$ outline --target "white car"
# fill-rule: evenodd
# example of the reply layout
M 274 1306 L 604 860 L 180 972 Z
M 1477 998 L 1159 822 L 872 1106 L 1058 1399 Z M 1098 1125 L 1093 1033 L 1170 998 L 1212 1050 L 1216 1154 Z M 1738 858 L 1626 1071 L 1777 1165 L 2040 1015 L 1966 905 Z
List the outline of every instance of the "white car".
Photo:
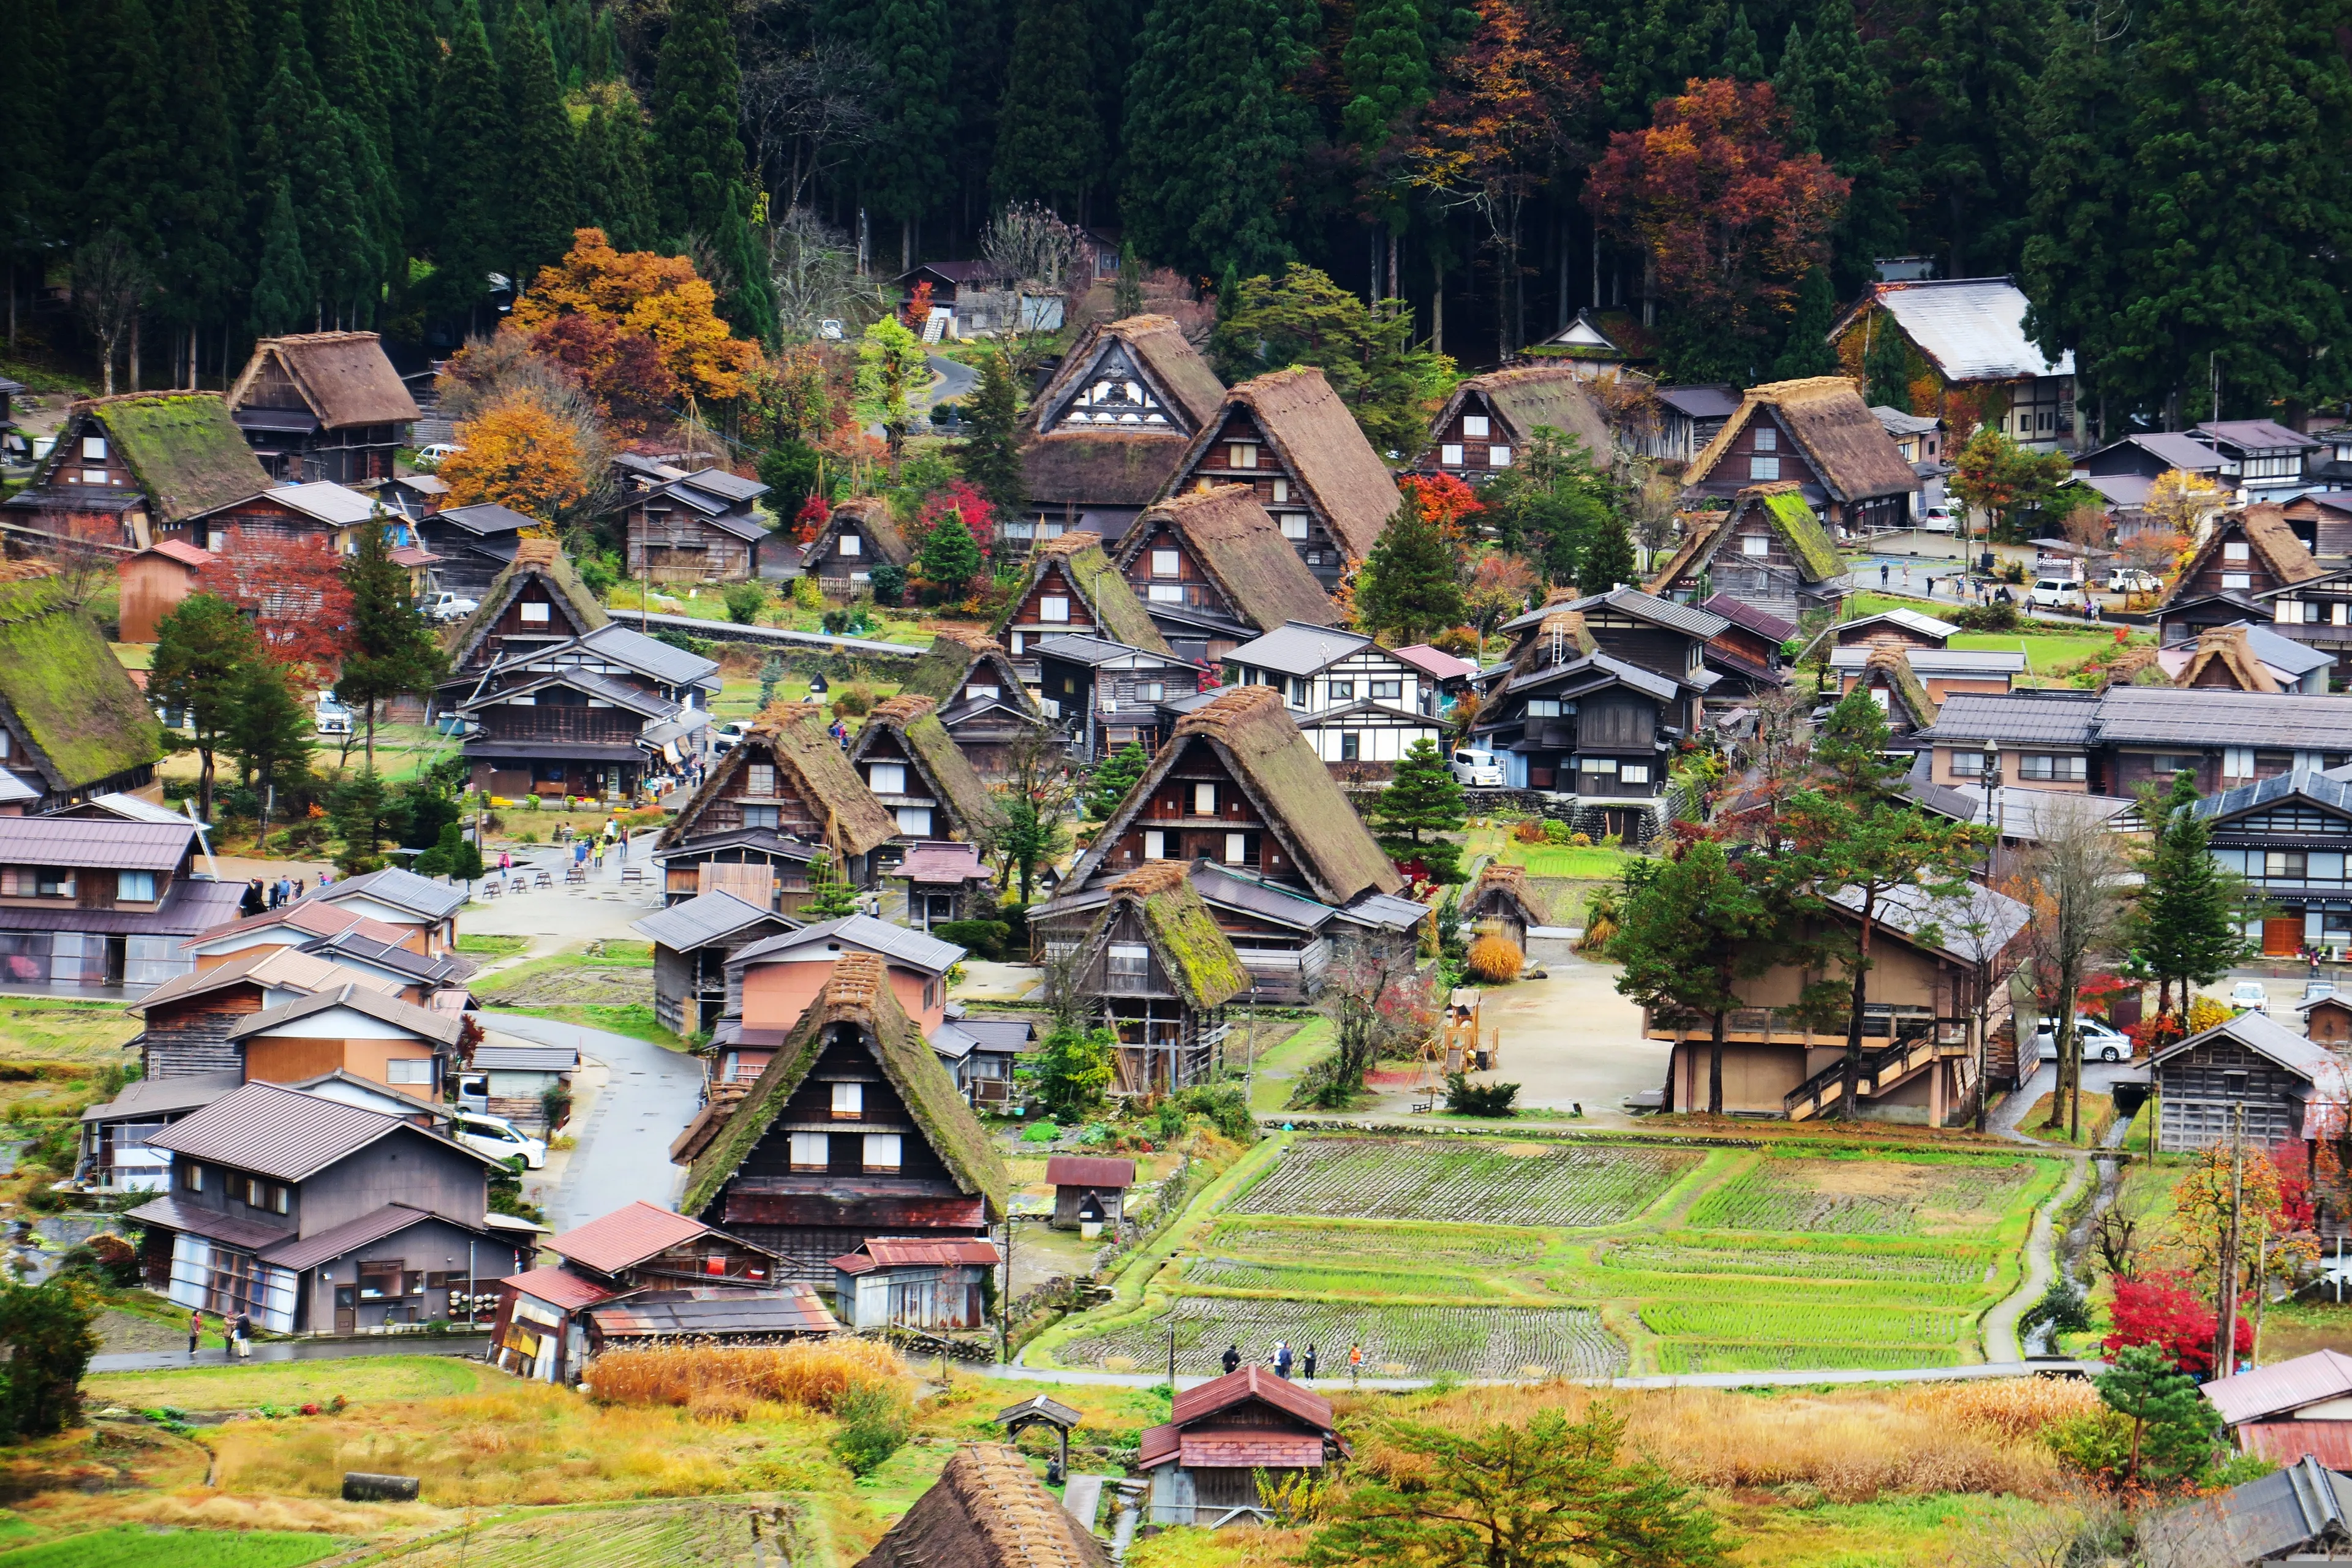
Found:
M 2031 590 L 2032 603 L 2045 607 L 2079 606 L 2083 594 L 2083 585 L 2067 578 L 2042 577 L 2035 581 Z
M 1473 787 L 1503 787 L 1506 782 L 1503 769 L 1497 756 L 1490 752 L 1465 748 L 1451 752 L 1451 771 L 1457 783 Z
M 447 458 L 467 450 L 462 445 L 436 441 L 419 448 L 416 454 L 416 462 L 419 467 L 429 470 L 436 468 Z
M 2101 1021 L 2078 1015 L 2075 1021 L 2075 1034 L 2079 1043 L 2083 1060 L 2112 1063 L 2129 1059 L 2135 1052 L 2130 1038 Z M 2058 1052 L 2055 1020 L 2044 1017 L 2036 1026 L 2036 1040 L 2040 1060 L 2057 1061 Z
M 427 603 L 424 612 L 429 618 L 445 623 L 459 620 L 472 614 L 478 606 L 478 600 L 444 590 Z
M 520 1154 L 528 1169 L 537 1170 L 545 1167 L 547 1149 L 543 1140 L 528 1136 L 505 1119 L 485 1113 L 470 1112 L 456 1116 L 453 1131 L 456 1141 L 501 1162 Z
M 2260 981 L 2250 981 L 2236 982 L 2231 995 L 2230 1004 L 2237 1012 L 2252 1011 L 2268 1016 L 2270 1005 L 2265 986 Z
M 740 720 L 730 721 L 716 728 L 711 733 L 710 746 L 712 757 L 723 756 L 741 743 L 751 730 L 751 721 Z
M 352 710 L 336 698 L 331 690 L 321 690 L 315 699 L 313 726 L 315 733 L 321 736 L 349 735 L 352 732 L 354 715 Z
M 1958 518 L 1948 505 L 1939 503 L 1926 510 L 1921 515 L 1917 525 L 1920 531 L 1948 534 L 1957 532 Z
M 2150 573 L 2135 569 L 2118 567 L 2111 570 L 2107 583 L 2108 591 L 2119 593 L 2149 594 L 2160 592 L 2161 580 Z

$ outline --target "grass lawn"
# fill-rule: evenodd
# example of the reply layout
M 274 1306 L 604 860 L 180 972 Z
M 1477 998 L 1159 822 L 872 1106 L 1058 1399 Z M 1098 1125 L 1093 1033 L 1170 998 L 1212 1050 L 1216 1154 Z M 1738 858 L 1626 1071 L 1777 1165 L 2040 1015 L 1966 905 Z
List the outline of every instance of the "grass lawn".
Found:
M 0 996 L 0 1058 L 80 1062 L 97 1066 L 113 1066 L 127 1060 L 120 1049 L 140 1031 L 138 1016 L 116 1004 Z
M 886 607 L 869 609 L 880 626 L 855 634 L 827 634 L 822 623 L 824 611 L 799 608 L 780 595 L 772 594 L 757 624 L 819 635 L 844 635 L 865 640 L 899 643 L 926 648 L 934 638 L 919 616 Z M 714 585 L 707 591 L 654 592 L 651 613 L 677 615 L 713 622 L 715 633 L 730 622 L 720 589 Z M 635 584 L 616 584 L 607 606 L 618 619 L 640 609 L 642 589 Z
M 212 1364 L 162 1371 L 92 1374 L 83 1381 L 85 1398 L 92 1410 L 115 1405 L 142 1410 L 166 1406 L 194 1411 L 255 1408 L 264 1405 L 295 1406 L 312 1402 L 325 1404 L 339 1395 L 357 1405 L 473 1394 L 509 1380 L 480 1363 L 453 1356 L 387 1355 L 310 1362 L 255 1363 L 240 1366 Z
M 1280 1115 L 1300 1074 L 1317 1058 L 1328 1052 L 1332 1044 L 1329 1021 L 1318 1016 L 1259 1052 L 1249 1085 L 1250 1110 L 1256 1116 Z
M 2080 665 L 2091 655 L 2116 647 L 2114 628 L 2081 631 L 2028 622 L 2029 630 L 1998 633 L 1956 632 L 1948 646 L 1957 650 L 2023 651 L 2027 657 L 2027 673 L 2020 680 L 2031 683 L 2063 680 L 2062 673 Z M 1855 618 L 1895 608 L 1907 609 L 1948 620 L 1953 606 L 1930 605 L 1917 599 L 1867 592 L 1855 595 L 1851 602 Z M 2153 634 L 2136 629 L 2127 632 L 2126 647 L 2151 642 Z
M 2113 1126 L 2116 1111 L 2112 1098 L 2085 1089 L 2081 1096 L 2080 1118 L 2081 1136 L 2072 1141 L 2078 1147 L 2097 1147 Z M 2055 1092 L 2042 1094 L 2018 1125 L 2019 1131 L 2043 1142 L 2063 1144 L 2069 1142 L 2064 1125 L 2053 1130 L 2047 1126 Z
M 524 951 L 530 945 L 531 938 L 516 935 L 475 934 L 460 934 L 457 943 L 457 951 L 463 953 L 478 957 L 501 958 Z
M 264 1531 L 236 1531 L 161 1530 L 144 1526 L 127 1526 L 84 1534 L 0 1553 L 0 1564 L 7 1568 L 152 1568 L 166 1563 L 173 1568 L 296 1568 L 349 1550 L 353 1542 L 331 1535 Z

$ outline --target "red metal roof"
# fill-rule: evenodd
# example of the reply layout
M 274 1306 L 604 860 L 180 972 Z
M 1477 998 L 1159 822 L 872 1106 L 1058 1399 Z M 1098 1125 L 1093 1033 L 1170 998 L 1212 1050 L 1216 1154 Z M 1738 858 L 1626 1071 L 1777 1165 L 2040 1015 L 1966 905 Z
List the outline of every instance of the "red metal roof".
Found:
M 921 843 L 908 852 L 896 875 L 914 881 L 940 884 L 959 882 L 986 874 L 976 845 L 959 843 Z
M 1148 1469 L 1179 1455 L 1181 1445 L 1181 1434 L 1174 1425 L 1160 1425 L 1145 1429 L 1140 1435 L 1137 1469 Z
M 1177 1394 L 1172 1409 L 1173 1424 L 1180 1427 L 1255 1397 L 1326 1432 L 1333 1431 L 1333 1410 L 1328 1400 L 1275 1374 L 1269 1367 L 1246 1365 L 1231 1373 Z
M 2235 1430 L 2242 1450 L 2270 1458 L 2284 1467 L 2309 1454 L 2329 1468 L 2340 1470 L 2352 1469 L 2352 1421 L 2285 1421 L 2245 1424 Z
M 2352 1356 L 2325 1350 L 2206 1384 L 2201 1390 L 2227 1425 L 2232 1426 L 2294 1410 L 2322 1401 L 2352 1394 Z
M 710 1226 L 641 1200 L 554 1237 L 548 1246 L 560 1256 L 601 1273 L 615 1274 L 672 1247 L 710 1232 Z
M 1324 1442 L 1320 1436 L 1265 1430 L 1219 1428 L 1209 1434 L 1183 1434 L 1180 1440 L 1179 1459 L 1185 1468 L 1320 1468 L 1324 1459 Z
M 201 567 L 214 559 L 211 552 L 182 540 L 176 539 L 165 539 L 155 543 L 143 552 L 160 554 L 194 567 Z
M 1049 1184 L 1057 1186 L 1075 1186 L 1097 1189 L 1127 1189 L 1134 1184 L 1135 1163 L 1130 1159 L 1065 1155 L 1049 1156 L 1046 1179 Z
M 612 1299 L 612 1294 L 579 1276 L 559 1268 L 540 1268 L 500 1279 L 497 1283 L 568 1312 L 581 1310 Z
M 843 1273 L 860 1274 L 882 1267 L 972 1265 L 992 1267 L 1001 1261 L 1001 1255 L 992 1242 L 978 1239 L 953 1241 L 879 1237 L 867 1239 L 858 1251 L 835 1258 L 832 1265 Z

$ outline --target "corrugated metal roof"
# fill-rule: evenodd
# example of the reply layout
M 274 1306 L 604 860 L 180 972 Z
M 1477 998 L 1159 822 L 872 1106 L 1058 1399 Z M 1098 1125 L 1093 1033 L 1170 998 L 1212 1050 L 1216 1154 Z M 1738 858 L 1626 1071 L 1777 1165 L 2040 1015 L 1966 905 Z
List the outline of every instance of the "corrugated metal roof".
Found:
M 764 921 L 791 925 L 792 921 L 728 893 L 719 891 L 699 895 L 633 922 L 631 929 L 646 940 L 679 951 L 691 950 Z
M 337 882 L 311 891 L 304 900 L 337 904 L 362 895 L 436 921 L 454 914 L 468 900 L 465 888 L 441 883 L 394 866 Z
M 669 1248 L 711 1233 L 710 1227 L 656 1205 L 640 1200 L 554 1237 L 548 1245 L 557 1254 L 603 1274 L 616 1274 Z
M 1850 635 L 1876 625 L 1888 624 L 1943 644 L 1958 630 L 1951 623 L 1932 616 L 1903 607 L 1897 607 L 1843 623 L 1836 628 L 1836 640 L 1843 645 Z
M 1332 1407 L 1328 1400 L 1292 1382 L 1276 1376 L 1269 1367 L 1248 1364 L 1230 1373 L 1176 1394 L 1171 1413 L 1172 1424 L 1180 1427 L 1255 1398 L 1328 1433 L 1334 1430 Z
M 560 1267 L 539 1268 L 498 1280 L 498 1284 L 541 1300 L 565 1312 L 578 1311 L 612 1299 L 614 1294 Z
M 1187 872 L 1197 892 L 1205 901 L 1235 909 L 1297 929 L 1318 931 L 1339 913 L 1335 908 L 1307 896 L 1234 872 L 1217 863 L 1204 859 L 1194 862 Z
M 842 951 L 866 950 L 933 973 L 941 973 L 966 956 L 966 949 L 908 928 L 897 926 L 862 913 L 775 936 L 742 948 L 729 957 L 728 967 L 756 962 L 791 962 L 825 955 L 836 943 Z
M 1341 918 L 1384 929 L 1401 931 L 1413 929 L 1431 913 L 1429 907 L 1404 897 L 1374 892 L 1360 896 L 1339 911 Z
M 1424 643 L 1391 650 L 1397 658 L 1440 680 L 1467 679 L 1477 671 L 1475 664 Z
M 281 503 L 333 526 L 347 526 L 363 521 L 375 513 L 376 504 L 373 498 L 335 482 L 323 480 L 278 486 L 263 493 L 261 499 Z
M 268 1034 L 304 1018 L 342 1008 L 440 1045 L 455 1047 L 464 1035 L 463 1017 L 421 1007 L 384 994 L 374 981 L 353 981 L 273 1006 L 243 1018 L 227 1032 L 231 1041 Z
M 1887 405 L 1872 405 L 1870 409 L 1891 436 L 1914 436 L 1934 432 L 1943 422 L 1937 416 L 1918 416 Z
M 935 883 L 958 882 L 987 874 L 977 846 L 965 843 L 921 843 L 909 851 L 895 875 L 910 880 Z
M 54 814 L 59 816 L 83 816 L 89 813 L 99 813 L 126 820 L 179 826 L 189 825 L 191 818 L 185 814 L 129 794 L 109 793 L 95 796 L 69 813 Z
M 2323 1350 L 2204 1384 L 2201 1391 L 2220 1414 L 2224 1424 L 2231 1426 L 2292 1411 L 2325 1400 L 2352 1394 L 2352 1356 L 2330 1350 Z M 2352 1421 L 2342 1426 L 2352 1433 Z
M 236 984 L 247 983 L 268 987 L 313 992 L 355 984 L 389 995 L 400 988 L 403 982 L 388 976 L 365 974 L 301 949 L 257 947 L 240 952 L 213 967 L 173 977 L 150 991 L 138 1005 L 142 1011 Z
M 485 1043 L 475 1046 L 467 1064 L 472 1068 L 488 1071 L 500 1070 L 568 1072 L 577 1069 L 580 1053 L 572 1047 L 518 1043 Z
M 1796 624 L 1769 611 L 1734 597 L 1727 593 L 1719 592 L 1705 601 L 1701 607 L 1775 643 L 1784 642 L 1797 634 Z
M 298 1273 L 338 1258 L 350 1251 L 396 1234 L 425 1220 L 447 1217 L 411 1205 L 394 1203 L 310 1236 L 278 1242 L 262 1250 L 262 1260 Z
M 2324 772 L 2292 770 L 2196 800 L 2191 808 L 2195 816 L 2210 819 L 2232 816 L 2253 808 L 2300 796 L 2352 815 L 2352 767 Z
M 2217 1037 L 2225 1038 L 2267 1058 L 2313 1084 L 2313 1097 L 2325 1105 L 2339 1105 L 2347 1100 L 2347 1076 L 2344 1061 L 2326 1047 L 2297 1035 L 2261 1013 L 2246 1012 L 2155 1052 L 2148 1064 L 2154 1068 Z
M 2323 1466 L 2338 1470 L 2352 1469 L 2352 1420 L 2289 1421 L 2256 1421 L 2238 1427 L 2235 1436 L 2243 1452 L 2259 1455 L 2284 1467 L 2308 1456 L 2318 1460 Z
M 722 468 L 713 466 L 692 471 L 684 476 L 683 482 L 708 493 L 719 496 L 739 503 L 754 500 L 769 492 L 770 487 L 760 480 L 737 476 Z
M 1908 648 L 1902 655 L 1919 677 L 1979 678 L 2020 673 L 2025 668 L 2025 656 L 2022 651 Z M 1831 668 L 1842 672 L 1861 670 L 1876 649 L 1865 645 L 1838 647 L 1831 651 Z
M 1228 662 L 1267 668 L 1289 675 L 1310 675 L 1343 658 L 1374 645 L 1371 637 L 1332 627 L 1292 621 L 1237 647 L 1223 657 Z
M 1048 1184 L 1124 1190 L 1134 1185 L 1136 1165 L 1132 1159 L 1073 1155 L 1049 1156 L 1046 1176 Z
M 2088 746 L 2095 738 L 2100 703 L 2086 693 L 2080 697 L 2038 693 L 1950 693 L 1939 709 L 1933 728 L 1919 734 L 1938 741 L 1997 741 Z
M 197 832 L 194 825 L 182 819 L 177 825 L 100 818 L 0 816 L 0 863 L 68 868 L 168 871 L 180 865 Z
M 1031 1020 L 1016 1018 L 967 1016 L 957 1021 L 959 1026 L 976 1042 L 979 1049 L 999 1052 L 1018 1052 L 1035 1041 L 1035 1026 Z
M 18 804 L 39 799 L 41 792 L 26 783 L 12 773 L 0 768 L 0 804 Z
M 482 502 L 454 508 L 444 508 L 431 515 L 433 520 L 450 522 L 471 533 L 483 536 L 508 533 L 541 526 L 538 520 L 496 503 Z
M 936 1056 L 947 1062 L 961 1062 L 968 1058 L 977 1046 L 977 1041 L 962 1029 L 959 1021 L 950 1019 L 944 1022 L 925 1037 Z
M 434 1136 L 401 1119 L 265 1082 L 251 1082 L 151 1137 L 150 1144 L 195 1160 L 232 1166 L 283 1181 L 299 1181 L 399 1130 Z M 463 1146 L 436 1137 L 435 1141 L 486 1165 L 496 1163 Z
M 1656 394 L 1658 400 L 1694 420 L 1727 419 L 1738 409 L 1740 399 L 1738 394 L 1727 385 L 1696 384 L 1660 387 Z
M 2232 690 L 2120 686 L 2110 689 L 2096 705 L 2098 738 L 2109 742 L 2254 746 L 2267 749 L 2352 752 L 2352 702 L 2336 696 L 2246 693 Z M 1939 716 L 1937 731 L 1942 732 L 1947 718 Z
M 689 686 L 703 683 L 718 672 L 716 661 L 673 646 L 613 621 L 575 639 L 578 646 L 650 676 L 668 686 Z
M 1971 963 L 2000 951 L 2028 924 L 2031 913 L 2022 903 L 1992 890 L 1969 884 L 1963 892 L 1938 899 L 1916 884 L 1881 892 L 1873 906 L 1873 918 L 1880 926 L 1899 933 L 1921 945 L 1939 949 Z M 1849 887 L 1831 895 L 1830 901 L 1857 915 L 1863 909 L 1863 897 L 1859 890 Z
M 693 1296 L 635 1296 L 612 1305 L 592 1309 L 588 1316 L 605 1340 L 680 1337 L 735 1338 L 832 1334 L 842 1327 L 814 1291 L 797 1286 L 776 1294 L 729 1291 Z
M 834 1267 L 845 1273 L 863 1273 L 877 1268 L 908 1266 L 995 1266 L 1003 1258 L 993 1243 L 983 1239 L 941 1240 L 917 1238 L 872 1237 L 862 1244 L 858 1251 L 833 1258 Z
M 1948 382 L 2000 381 L 2074 374 L 2072 352 L 2063 352 L 2053 363 L 2024 332 L 2027 297 L 2007 278 L 1880 283 L 1874 289 L 1875 302 L 1895 316 L 1904 331 Z
M 2297 452 L 2316 449 L 2324 444 L 2319 440 L 2268 419 L 2231 421 L 2204 421 L 2198 424 L 2195 431 L 2217 444 L 2226 444 L 2245 452 Z
M 131 1210 L 125 1217 L 145 1224 L 201 1237 L 255 1251 L 292 1237 L 291 1228 L 260 1224 L 166 1196 Z M 159 1135 L 150 1137 L 150 1145 L 160 1146 Z
M 2305 1548 L 2330 1554 L 2352 1533 L 2352 1479 L 2307 1458 L 2273 1474 L 2208 1497 L 2142 1517 L 2137 1528 L 2140 1543 L 2151 1560 L 2170 1563 L 2235 1565 L 2293 1560 Z
M 132 1121 L 201 1109 L 239 1088 L 244 1080 L 241 1073 L 232 1072 L 157 1079 L 141 1079 L 126 1086 L 112 1100 L 89 1107 L 79 1115 L 82 1121 Z

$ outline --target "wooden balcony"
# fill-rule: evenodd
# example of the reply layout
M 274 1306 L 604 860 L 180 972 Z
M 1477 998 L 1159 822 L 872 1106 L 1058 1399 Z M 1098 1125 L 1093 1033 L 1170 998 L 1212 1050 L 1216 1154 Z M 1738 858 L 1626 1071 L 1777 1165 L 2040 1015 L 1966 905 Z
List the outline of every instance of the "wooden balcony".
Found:
M 1732 1010 L 1726 1017 L 1726 1043 L 1769 1043 L 1822 1046 L 1842 1043 L 1847 1037 L 1850 1016 L 1817 1019 L 1810 1026 L 1789 1008 L 1753 1007 Z M 1864 1007 L 1863 1039 L 1887 1042 L 1900 1036 L 1926 1031 L 1950 1044 L 1967 1040 L 1967 1018 L 1937 1018 L 1931 1007 L 1894 1005 L 1874 1005 Z M 1704 1014 L 1645 1009 L 1644 1037 L 1678 1041 L 1712 1039 L 1712 1020 Z

